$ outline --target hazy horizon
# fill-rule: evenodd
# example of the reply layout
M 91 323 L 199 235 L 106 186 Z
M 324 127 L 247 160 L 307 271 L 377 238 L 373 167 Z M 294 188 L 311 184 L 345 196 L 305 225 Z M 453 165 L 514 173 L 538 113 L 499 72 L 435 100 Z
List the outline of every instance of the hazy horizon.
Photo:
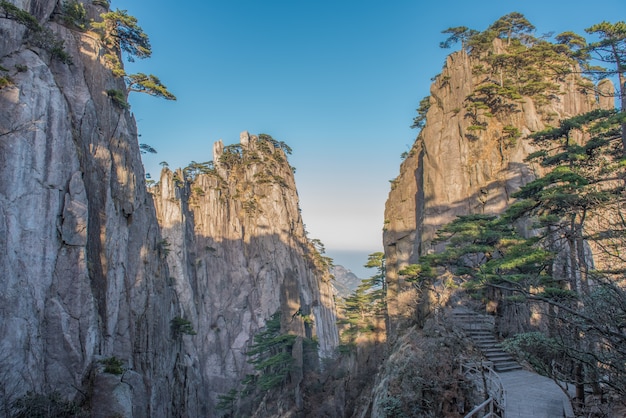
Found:
M 522 12 L 537 29 L 538 34 L 571 30 L 584 35 L 584 29 L 613 15 L 618 20 L 626 14 L 626 3 L 621 0 L 608 0 L 596 9 L 581 1 L 460 1 L 422 3 L 408 0 L 344 2 L 322 0 L 315 2 L 266 1 L 188 2 L 178 7 L 164 0 L 132 1 L 111 5 L 129 10 L 150 37 L 153 57 L 126 64 L 129 72 L 155 73 L 179 99 L 174 103 L 139 94 L 131 94 L 129 100 L 138 124 L 141 142 L 153 146 L 159 153 L 142 156 L 147 173 L 157 180 L 161 161 L 167 161 L 172 169 L 191 163 L 212 160 L 212 143 L 222 139 L 226 145 L 238 142 L 240 132 L 267 133 L 294 149 L 289 161 L 297 170 L 295 175 L 304 222 L 310 238 L 318 238 L 330 249 L 366 254 L 382 250 L 383 214 L 391 180 L 398 175 L 402 153 L 409 150 L 418 132 L 410 129 L 419 101 L 428 94 L 432 78 L 440 71 L 450 50 L 438 47 L 445 37 L 440 31 L 459 25 L 483 31 L 498 18 L 513 11 Z M 355 272 L 365 263 L 348 257 L 341 264 Z

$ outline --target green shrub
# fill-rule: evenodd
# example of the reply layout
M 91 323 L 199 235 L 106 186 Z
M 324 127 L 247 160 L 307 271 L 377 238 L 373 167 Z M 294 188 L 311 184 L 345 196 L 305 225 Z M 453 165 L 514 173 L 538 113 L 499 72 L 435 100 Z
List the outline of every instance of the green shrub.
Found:
M 29 13 L 10 3 L 8 1 L 0 0 L 0 10 L 5 15 L 2 17 L 13 20 L 25 26 L 29 29 L 33 31 L 38 31 L 42 29 L 39 23 L 36 18 Z
M 231 389 L 229 392 L 223 395 L 218 395 L 218 402 L 216 406 L 217 409 L 223 411 L 232 411 L 236 402 L 238 398 L 238 393 L 236 389 Z
M 88 23 L 87 14 L 85 8 L 83 4 L 76 0 L 67 0 L 62 3 L 61 10 L 62 18 L 66 25 L 74 27 L 81 30 L 86 30 Z
M 193 327 L 191 321 L 181 317 L 175 317 L 170 321 L 171 329 L 173 336 L 176 337 L 182 336 L 183 334 L 190 335 L 196 335 L 196 332 Z
M 513 146 L 515 145 L 517 141 L 522 135 L 521 131 L 516 127 L 511 125 L 506 125 L 508 126 L 503 127 L 503 131 L 504 139 L 508 141 L 508 145 Z
M 10 3 L 4 0 L 0 0 L 0 14 L 4 14 L 3 18 L 13 20 L 25 26 L 30 30 L 29 39 L 32 45 L 43 49 L 49 52 L 52 58 L 67 64 L 73 63 L 71 57 L 64 48 L 64 40 L 60 39 L 52 30 L 41 26 L 36 18 L 29 13 Z
M 41 394 L 30 392 L 16 400 L 12 403 L 10 416 L 14 418 L 73 418 L 88 417 L 89 415 L 86 411 L 82 410 L 79 405 L 75 402 L 63 399 L 59 393 L 55 391 L 49 394 Z
M 55 37 L 51 43 L 49 48 L 43 48 L 50 52 L 52 58 L 69 65 L 73 63 L 72 57 L 65 49 L 64 44 L 64 40 Z M 45 31 L 48 33 L 53 33 L 50 31 Z
M 105 0 L 92 0 L 92 4 L 98 6 L 100 6 L 106 9 L 110 8 L 109 7 L 109 2 Z
M 12 79 L 8 76 L 4 76 L 0 77 L 0 89 L 1 89 L 9 85 L 13 84 Z
M 294 360 L 292 354 L 292 349 L 297 337 L 296 335 L 281 333 L 280 318 L 280 311 L 278 311 L 267 321 L 265 329 L 254 336 L 254 342 L 247 353 L 249 363 L 253 364 L 255 369 L 258 373 L 251 379 L 256 387 L 264 391 L 268 391 L 285 383 L 293 367 Z
M 130 106 L 126 100 L 125 94 L 121 91 L 116 89 L 110 89 L 106 91 L 107 94 L 111 99 L 115 105 L 122 109 L 128 109 L 131 107 Z
M 99 361 L 105 366 L 104 371 L 106 373 L 117 375 L 123 374 L 124 370 L 123 366 L 124 362 L 114 356 Z

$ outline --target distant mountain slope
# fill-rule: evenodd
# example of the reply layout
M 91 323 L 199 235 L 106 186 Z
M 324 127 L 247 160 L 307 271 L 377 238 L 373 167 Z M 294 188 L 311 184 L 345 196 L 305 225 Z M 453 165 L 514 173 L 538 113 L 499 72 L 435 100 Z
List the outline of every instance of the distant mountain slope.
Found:
M 331 270 L 331 274 L 335 277 L 334 281 L 334 285 L 337 291 L 337 294 L 342 297 L 346 297 L 350 295 L 356 289 L 360 283 L 362 279 L 360 278 L 350 270 L 340 265 L 335 265 Z

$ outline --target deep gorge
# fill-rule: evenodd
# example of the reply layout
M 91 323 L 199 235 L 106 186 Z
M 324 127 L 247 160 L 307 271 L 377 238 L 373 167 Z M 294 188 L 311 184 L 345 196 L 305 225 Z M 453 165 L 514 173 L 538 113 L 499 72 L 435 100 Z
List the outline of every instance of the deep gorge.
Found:
M 463 357 L 478 355 L 454 322 L 450 308 L 465 305 L 493 316 L 502 338 L 534 332 L 553 333 L 559 312 L 586 305 L 597 332 L 596 306 L 589 302 L 594 286 L 623 296 L 623 160 L 618 151 L 620 120 L 613 115 L 615 89 L 608 79 L 591 86 L 579 73 L 578 62 L 554 44 L 501 35 L 450 54 L 423 107 L 423 123 L 392 184 L 385 211 L 378 282 L 369 285 L 385 294 L 351 323 L 347 306 L 336 294 L 328 256 L 305 232 L 288 146 L 266 134 L 243 132 L 235 144 L 214 143 L 212 162 L 175 169 L 164 168 L 156 184 L 146 184 L 135 118 L 125 102 L 131 85 L 122 70 L 120 46 L 70 13 L 56 0 L 14 0 L 0 3 L 0 401 L 0 416 L 24 416 L 26 405 L 50 402 L 61 416 L 127 417 L 316 416 L 464 416 L 476 402 L 477 395 L 458 370 Z M 540 273 L 543 283 L 504 289 L 500 280 L 476 287 L 471 270 L 508 255 L 504 243 L 537 236 L 558 224 L 536 224 L 543 214 L 528 213 L 513 220 L 505 238 L 484 243 L 461 263 L 422 264 L 431 256 L 445 252 L 455 235 L 437 238 L 446 225 L 465 215 L 487 216 L 477 220 L 492 222 L 520 200 L 514 194 L 553 170 L 549 163 L 528 160 L 543 147 L 529 138 L 594 110 L 613 130 L 599 141 L 586 119 L 564 134 L 551 132 L 545 136 L 567 135 L 590 159 L 601 155 L 609 173 L 596 174 L 605 185 L 583 216 L 591 224 L 583 238 L 548 248 Z M 522 86 L 494 56 L 525 59 L 523 70 L 539 77 Z M 81 19 L 98 21 L 109 9 L 108 2 L 73 2 L 84 14 Z M 530 52 L 544 46 L 544 59 L 568 70 L 557 76 L 537 71 L 539 65 Z M 622 401 L 620 390 L 601 389 L 596 381 L 589 390 L 612 406 Z M 623 323 L 605 334 L 607 346 L 623 340 Z M 617 319 L 625 312 L 622 298 L 610 304 Z M 559 293 L 548 285 L 546 271 L 560 283 Z M 622 368 L 604 379 L 623 383 Z M 521 264 L 499 267 L 500 279 Z M 524 305 L 520 295 L 544 302 Z M 544 188 L 560 187 L 569 177 Z M 589 377 L 598 370 L 585 366 Z M 600 345 L 601 337 L 585 344 Z M 587 189 L 570 194 L 590 195 Z M 44 32 L 47 43 L 36 40 Z

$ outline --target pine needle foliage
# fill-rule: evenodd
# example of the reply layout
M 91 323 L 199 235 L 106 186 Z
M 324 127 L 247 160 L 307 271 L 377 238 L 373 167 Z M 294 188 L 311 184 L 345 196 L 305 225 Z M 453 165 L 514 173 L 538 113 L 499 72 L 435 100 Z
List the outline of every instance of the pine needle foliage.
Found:
M 28 34 L 28 38 L 32 46 L 40 48 L 50 53 L 52 58 L 69 65 L 72 64 L 72 58 L 65 49 L 64 44 L 64 40 L 60 38 L 49 28 L 42 26 L 34 16 L 9 2 L 4 0 L 0 0 L 0 13 L 4 18 L 13 20 L 20 24 L 25 26 L 29 30 Z
M 150 95 L 168 100 L 176 100 L 176 97 L 172 93 L 168 91 L 167 87 L 163 84 L 159 78 L 151 74 L 147 75 L 142 73 L 128 75 L 125 79 L 129 91 L 134 92 L 145 93 Z
M 386 270 L 385 257 L 382 252 L 376 252 L 368 255 L 368 260 L 364 267 L 373 269 L 377 272 L 369 278 L 363 279 L 355 291 L 343 300 L 340 305 L 342 312 L 342 317 L 339 321 L 339 325 L 344 329 L 341 333 L 342 341 L 345 347 L 350 347 L 354 345 L 359 337 L 376 332 L 379 321 L 386 316 L 386 293 L 387 287 L 385 279 Z
M 427 279 L 433 268 L 447 271 L 464 281 L 467 288 L 487 299 L 496 293 L 510 295 L 500 303 L 533 303 L 550 313 L 550 328 L 547 333 L 519 334 L 508 342 L 509 349 L 535 366 L 539 371 L 576 387 L 578 405 L 584 405 L 586 385 L 599 395 L 606 394 L 624 397 L 626 384 L 626 335 L 623 331 L 626 317 L 626 266 L 625 165 L 621 150 L 621 126 L 624 116 L 623 112 L 598 110 L 560 122 L 559 126 L 532 135 L 530 139 L 540 150 L 528 156 L 528 162 L 548 168 L 547 174 L 528 183 L 512 196 L 518 200 L 500 216 L 477 214 L 460 217 L 440 230 L 436 241 L 447 245 L 441 253 L 422 257 L 421 262 L 400 272 L 415 282 Z M 520 234 L 520 225 L 532 229 L 532 233 Z M 589 257 L 594 247 L 593 260 Z
M 254 336 L 254 342 L 246 353 L 248 357 L 248 362 L 254 366 L 256 374 L 249 377 L 249 382 L 247 386 L 252 386 L 263 391 L 268 391 L 282 385 L 287 382 L 289 375 L 292 370 L 294 361 L 292 354 L 292 349 L 297 337 L 296 335 L 290 334 L 285 334 L 281 332 L 281 313 L 277 310 L 266 323 L 265 329 L 261 331 Z

